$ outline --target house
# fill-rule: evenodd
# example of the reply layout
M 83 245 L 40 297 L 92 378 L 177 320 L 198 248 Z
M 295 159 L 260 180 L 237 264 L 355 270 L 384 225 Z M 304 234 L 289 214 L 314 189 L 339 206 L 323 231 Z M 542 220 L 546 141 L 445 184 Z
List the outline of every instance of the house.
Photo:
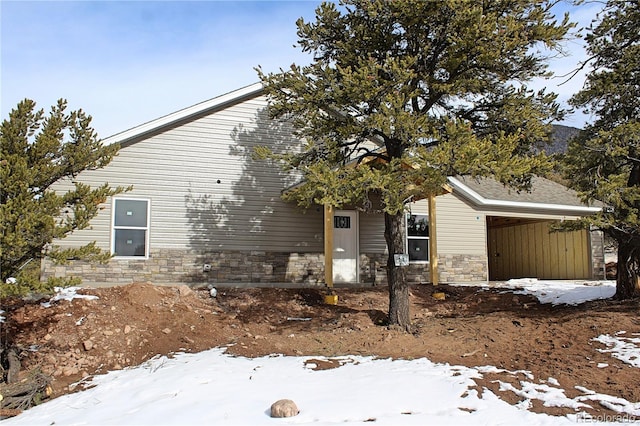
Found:
M 91 264 L 79 261 L 57 266 L 45 259 L 42 266 L 43 276 L 79 276 L 85 284 L 113 284 L 147 280 L 156 283 L 194 283 L 280 285 L 323 285 L 330 280 L 338 284 L 378 285 L 386 282 L 386 249 L 383 215 L 347 209 L 333 211 L 326 215 L 323 206 L 304 210 L 281 199 L 281 192 L 295 183 L 296 178 L 251 155 L 255 146 L 268 145 L 276 152 L 291 150 L 295 145 L 290 126 L 268 117 L 261 84 L 255 84 L 176 112 L 107 138 L 104 143 L 121 143 L 119 155 L 104 169 L 83 172 L 78 179 L 88 184 L 133 185 L 133 190 L 108 199 L 89 229 L 81 230 L 58 242 L 65 247 L 82 245 L 92 241 L 115 256 L 106 264 Z M 572 220 L 598 210 L 584 205 L 567 188 L 541 178 L 535 181 L 532 193 L 516 193 L 489 179 L 477 180 L 453 176 L 449 182 L 451 192 L 437 197 L 430 210 L 428 199 L 411 203 L 407 218 L 408 277 L 413 282 L 482 282 L 520 277 L 587 279 L 604 277 L 602 236 L 596 232 L 549 233 L 549 224 L 558 220 Z

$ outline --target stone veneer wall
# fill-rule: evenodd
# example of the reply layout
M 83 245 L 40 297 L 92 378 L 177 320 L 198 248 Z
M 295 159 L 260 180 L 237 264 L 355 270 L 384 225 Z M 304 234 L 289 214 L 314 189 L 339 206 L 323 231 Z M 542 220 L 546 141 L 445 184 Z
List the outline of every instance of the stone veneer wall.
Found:
M 386 269 L 388 254 L 360 254 L 360 283 L 366 285 L 378 286 L 379 285 L 387 285 L 387 269 Z M 408 265 L 406 272 L 406 276 L 409 283 L 414 284 L 423 284 L 431 282 L 429 273 L 430 269 L 428 263 L 417 263 Z
M 445 283 L 464 282 L 487 282 L 488 270 L 487 259 L 485 256 L 463 255 L 439 255 L 439 282 Z M 360 281 L 362 284 L 383 285 L 387 284 L 386 274 L 387 254 L 365 255 L 360 255 Z M 412 263 L 407 267 L 406 274 L 407 279 L 410 284 L 423 284 L 430 283 L 430 267 L 429 263 Z
M 140 281 L 148 281 L 159 284 L 180 283 L 208 283 L 225 282 L 268 283 L 281 282 L 317 284 L 324 281 L 324 253 L 289 253 L 254 251 L 243 252 L 239 251 L 227 252 L 203 252 L 175 250 L 152 250 L 149 259 L 112 259 L 106 264 L 91 264 L 80 261 L 74 261 L 67 265 L 54 265 L 48 260 L 43 261 L 42 278 L 45 279 L 50 276 L 61 277 L 80 276 L 84 283 L 119 284 Z M 211 266 L 209 271 L 204 270 L 205 263 Z
M 604 256 L 604 237 L 602 231 L 590 231 L 591 247 L 591 255 L 592 277 L 594 279 L 600 279 L 598 280 L 606 279 L 605 263 Z
M 466 254 L 454 255 L 450 254 L 444 255 L 438 254 L 439 281 L 442 283 L 467 282 L 488 282 L 488 261 L 486 255 L 476 255 Z
M 154 250 L 148 259 L 130 259 L 124 260 L 112 259 L 106 264 L 91 264 L 86 262 L 74 261 L 67 265 L 54 265 L 48 260 L 43 261 L 42 270 L 42 278 L 54 277 L 80 277 L 85 284 L 123 284 L 139 281 L 148 281 L 159 284 L 184 283 L 191 284 L 214 283 L 296 283 L 312 285 L 324 285 L 324 253 L 293 253 L 257 251 L 211 252 L 204 253 L 178 250 Z M 440 274 L 440 282 L 487 281 L 486 258 L 468 255 L 446 256 L 439 256 Z M 387 285 L 386 271 L 387 254 L 360 254 L 360 285 Z M 420 263 L 407 266 L 407 278 L 410 284 L 430 283 L 429 264 Z M 211 266 L 209 271 L 204 270 L 205 263 Z
M 381 285 L 386 285 L 387 281 L 386 272 L 387 254 L 362 254 L 361 252 L 359 261 L 360 273 L 359 280 L 361 284 L 374 286 Z

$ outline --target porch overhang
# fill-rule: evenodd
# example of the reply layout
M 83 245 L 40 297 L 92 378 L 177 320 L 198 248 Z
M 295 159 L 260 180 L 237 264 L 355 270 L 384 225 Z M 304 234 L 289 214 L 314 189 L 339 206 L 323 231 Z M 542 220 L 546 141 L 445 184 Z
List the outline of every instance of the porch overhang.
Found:
M 419 192 L 414 190 L 423 182 L 416 182 L 407 185 L 408 192 L 415 192 L 409 199 L 416 201 L 427 199 L 428 203 L 429 227 L 429 260 L 430 282 L 434 285 L 438 285 L 437 231 L 436 222 L 436 197 L 453 192 L 453 187 L 448 183 L 443 184 L 436 193 Z M 329 288 L 334 288 L 333 273 L 333 226 L 335 207 L 329 204 L 323 204 L 324 240 L 324 272 L 325 285 Z M 379 156 L 359 163 L 355 161 L 350 162 L 347 166 L 353 167 L 357 167 L 361 165 L 372 165 L 384 161 Z M 283 194 L 304 184 L 304 180 L 297 183 L 283 190 Z M 408 169 L 420 169 L 416 165 L 405 163 L 404 167 Z

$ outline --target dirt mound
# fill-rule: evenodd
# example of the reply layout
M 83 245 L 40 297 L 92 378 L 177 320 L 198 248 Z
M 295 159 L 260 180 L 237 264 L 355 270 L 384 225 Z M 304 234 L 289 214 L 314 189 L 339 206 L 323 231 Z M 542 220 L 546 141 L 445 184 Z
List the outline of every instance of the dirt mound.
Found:
M 98 298 L 55 302 L 48 307 L 19 300 L 4 300 L 3 305 L 8 320 L 2 327 L 3 340 L 20 348 L 23 374 L 37 370 L 51 376 L 54 397 L 77 390 L 89 383 L 92 375 L 139 364 L 159 354 L 168 355 L 178 352 L 196 352 L 223 345 L 232 354 L 250 357 L 272 354 L 334 356 L 351 354 L 410 359 L 426 357 L 433 361 L 470 366 L 491 365 L 512 371 L 528 370 L 540 384 L 554 377 L 570 398 L 579 395 L 574 386 L 583 386 L 596 392 L 622 397 L 631 402 L 640 401 L 640 371 L 598 350 L 605 346 L 592 340 L 602 334 L 614 334 L 619 331 L 640 333 L 639 302 L 595 301 L 575 307 L 542 305 L 533 297 L 488 288 L 439 286 L 436 291 L 446 293 L 444 301 L 433 298 L 434 287 L 427 285 L 411 287 L 412 334 L 385 327 L 388 296 L 386 288 L 338 289 L 339 304 L 324 305 L 324 293 L 317 289 L 218 289 L 217 297 L 212 298 L 207 290 L 193 290 L 186 286 L 177 287 L 155 286 L 150 283 L 134 283 L 126 286 L 82 290 L 78 293 Z M 520 401 L 514 392 L 500 390 L 495 375 L 487 374 L 478 381 L 478 389 L 488 388 L 509 402 Z M 570 413 L 571 409 L 534 406 L 535 411 L 557 414 Z M 591 414 L 614 414 L 604 407 L 594 406 Z M 513 385 L 517 386 L 521 377 L 513 373 Z M 331 362 L 323 362 L 319 368 L 332 368 Z

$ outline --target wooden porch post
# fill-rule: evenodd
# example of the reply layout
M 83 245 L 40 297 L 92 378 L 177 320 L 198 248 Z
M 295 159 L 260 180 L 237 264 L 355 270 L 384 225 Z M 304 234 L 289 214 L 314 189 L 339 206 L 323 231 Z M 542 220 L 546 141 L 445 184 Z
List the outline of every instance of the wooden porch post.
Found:
M 430 280 L 433 285 L 438 285 L 438 267 L 437 244 L 436 221 L 436 196 L 431 194 L 428 197 L 429 233 L 429 251 L 430 273 Z
M 329 288 L 333 288 L 333 223 L 334 211 L 333 206 L 326 204 L 324 206 L 324 255 L 325 283 Z

